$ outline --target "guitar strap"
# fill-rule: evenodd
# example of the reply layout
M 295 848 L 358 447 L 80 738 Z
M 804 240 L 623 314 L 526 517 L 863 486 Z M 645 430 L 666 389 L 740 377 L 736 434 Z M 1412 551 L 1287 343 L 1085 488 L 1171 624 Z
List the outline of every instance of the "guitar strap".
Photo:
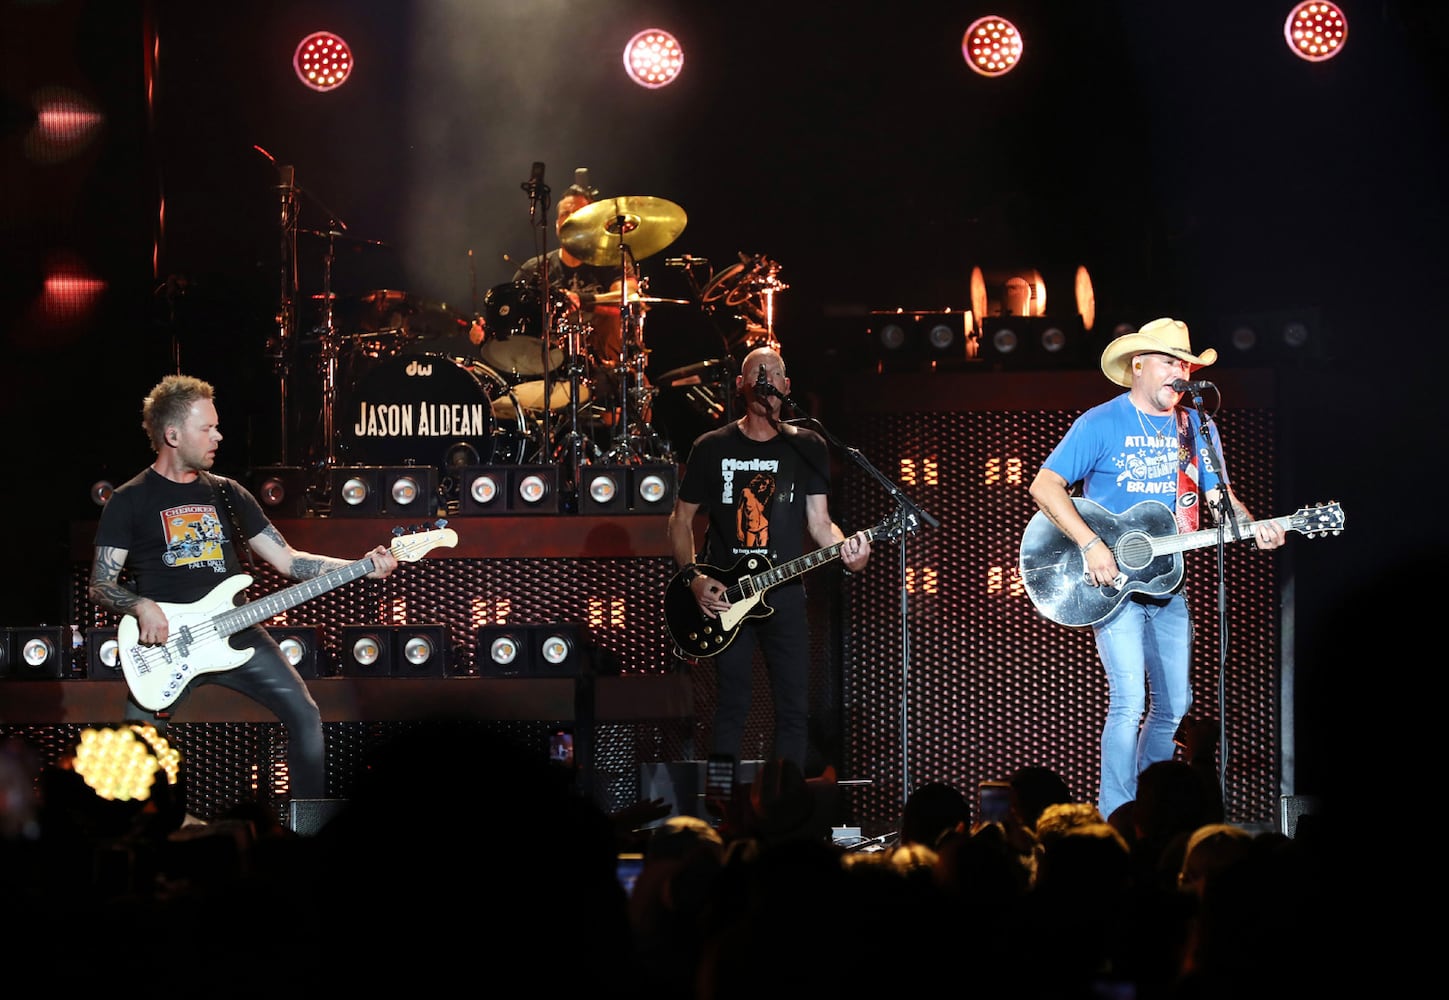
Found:
M 206 477 L 213 490 L 214 495 L 219 496 L 219 506 L 225 506 L 233 530 L 234 546 L 240 557 L 255 570 L 256 566 L 255 560 L 250 548 L 245 542 L 246 537 L 231 499 L 231 493 L 227 479 L 203 471 L 202 475 Z
M 1176 410 L 1177 416 L 1179 447 L 1178 487 L 1175 514 L 1179 533 L 1195 531 L 1199 525 L 1200 482 L 1196 451 L 1186 408 L 1180 407 Z

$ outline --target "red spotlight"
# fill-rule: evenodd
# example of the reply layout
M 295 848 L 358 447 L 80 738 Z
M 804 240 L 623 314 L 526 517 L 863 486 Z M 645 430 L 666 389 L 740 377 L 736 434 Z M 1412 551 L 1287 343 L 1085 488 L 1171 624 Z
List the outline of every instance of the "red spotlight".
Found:
M 1333 58 L 1341 51 L 1347 37 L 1347 24 L 1345 15 L 1335 4 L 1315 1 L 1296 4 L 1289 13 L 1284 26 L 1285 41 L 1293 53 L 1306 61 L 1319 62 Z
M 348 80 L 354 66 L 351 50 L 345 40 L 331 32 L 322 31 L 313 33 L 303 38 L 294 52 L 293 65 L 299 79 L 305 85 L 315 90 L 323 92 L 334 90 Z
M 69 324 L 87 316 L 106 287 L 105 282 L 93 276 L 83 264 L 72 258 L 60 258 L 50 262 L 45 274 L 40 309 L 43 316 L 52 323 Z
M 47 86 L 37 90 L 32 97 L 32 105 L 36 114 L 34 126 L 26 136 L 24 142 L 25 155 L 34 162 L 45 164 L 59 163 L 75 155 L 91 143 L 105 117 L 82 96 L 64 88 Z
M 961 46 L 963 57 L 971 69 L 981 75 L 989 77 L 1001 76 L 1015 68 L 1023 53 L 1023 43 L 1019 32 L 1013 24 L 1000 16 L 988 15 L 973 22 L 964 33 Z
M 627 74 L 640 85 L 653 90 L 671 84 L 681 71 L 684 59 L 683 52 L 676 38 L 669 33 L 660 29 L 647 29 L 638 33 L 630 39 L 623 52 L 623 61 Z

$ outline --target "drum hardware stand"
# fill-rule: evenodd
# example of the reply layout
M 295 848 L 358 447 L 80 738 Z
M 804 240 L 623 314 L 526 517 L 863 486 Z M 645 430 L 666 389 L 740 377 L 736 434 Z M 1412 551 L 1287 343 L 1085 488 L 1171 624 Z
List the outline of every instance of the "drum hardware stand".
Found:
M 288 390 L 292 367 L 291 355 L 296 341 L 296 298 L 299 292 L 296 246 L 298 201 L 294 166 L 280 166 L 281 184 L 280 226 L 281 232 L 281 275 L 276 337 L 267 343 L 279 389 L 280 429 L 280 465 L 290 465 L 289 423 L 289 395 Z

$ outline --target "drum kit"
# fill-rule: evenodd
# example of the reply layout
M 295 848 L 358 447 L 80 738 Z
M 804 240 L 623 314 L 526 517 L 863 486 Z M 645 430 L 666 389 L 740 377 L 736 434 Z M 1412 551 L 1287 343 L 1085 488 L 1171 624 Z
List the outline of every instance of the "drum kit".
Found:
M 560 249 L 588 265 L 616 270 L 621 277 L 610 290 L 572 297 L 545 280 L 508 282 L 488 289 L 469 317 L 400 289 L 382 288 L 345 300 L 331 291 L 336 239 L 352 239 L 340 224 L 312 234 L 327 238 L 321 306 L 321 325 L 314 329 L 321 379 L 317 429 L 309 459 L 319 469 L 348 465 L 413 465 L 438 468 L 446 485 L 463 465 L 563 464 L 563 490 L 577 489 L 584 464 L 669 464 L 678 460 L 668 436 L 654 428 L 654 401 L 662 388 L 669 403 L 680 394 L 710 424 L 733 416 L 732 382 L 737 366 L 731 358 L 712 358 L 649 378 L 645 328 L 650 309 L 686 306 L 730 316 L 744 326 L 727 337 L 726 352 L 775 345 L 773 296 L 783 288 L 775 261 L 740 253 L 738 263 L 700 280 L 693 271 L 709 261 L 689 256 L 665 264 L 685 268 L 692 299 L 653 296 L 637 264 L 674 244 L 687 224 L 686 212 L 674 202 L 652 197 L 613 197 L 594 201 L 568 216 L 557 228 Z M 284 260 L 283 345 L 290 343 L 295 270 Z M 277 353 L 283 403 L 285 462 L 289 363 Z

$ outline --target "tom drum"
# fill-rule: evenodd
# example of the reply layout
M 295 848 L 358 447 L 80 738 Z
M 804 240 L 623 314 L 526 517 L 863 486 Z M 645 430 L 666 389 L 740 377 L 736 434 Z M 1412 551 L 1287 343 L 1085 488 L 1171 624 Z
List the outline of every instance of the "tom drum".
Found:
M 547 342 L 546 327 L 541 298 L 536 287 L 527 282 L 517 281 L 492 287 L 484 296 L 483 307 L 484 340 L 479 346 L 479 354 L 486 364 L 505 376 L 537 378 L 558 368 L 563 362 L 563 352 Z M 551 293 L 552 308 L 557 316 L 573 308 L 566 294 L 554 289 Z

